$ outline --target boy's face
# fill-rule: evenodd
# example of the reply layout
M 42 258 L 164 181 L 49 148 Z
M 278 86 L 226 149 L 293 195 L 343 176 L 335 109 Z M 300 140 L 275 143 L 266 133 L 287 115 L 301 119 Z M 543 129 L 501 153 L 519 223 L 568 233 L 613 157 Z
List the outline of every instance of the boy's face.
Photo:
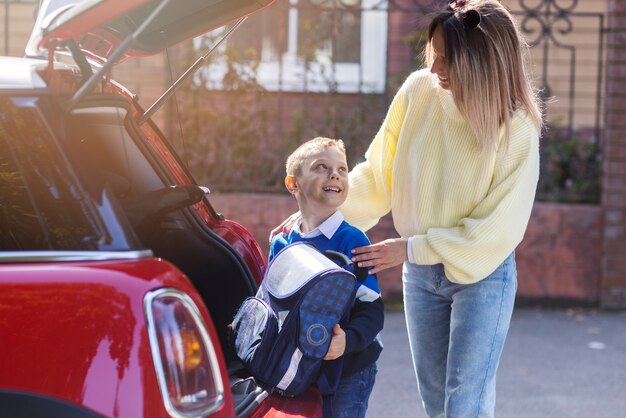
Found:
M 285 180 L 286 187 L 296 197 L 301 211 L 314 211 L 318 214 L 331 214 L 346 200 L 348 191 L 348 168 L 345 155 L 336 147 L 330 146 L 306 159 L 302 167 L 302 173 L 296 177 L 288 176 Z

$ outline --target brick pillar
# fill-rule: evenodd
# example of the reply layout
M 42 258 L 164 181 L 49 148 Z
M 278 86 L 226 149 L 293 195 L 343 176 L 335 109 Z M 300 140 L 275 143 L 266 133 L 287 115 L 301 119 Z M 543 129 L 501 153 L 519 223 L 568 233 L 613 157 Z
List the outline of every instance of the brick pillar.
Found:
M 604 212 L 604 253 L 602 266 L 601 305 L 607 308 L 626 308 L 626 120 L 624 116 L 626 109 L 626 0 L 608 0 L 608 19 L 605 99 L 605 134 L 603 146 L 603 192 L 602 201 Z

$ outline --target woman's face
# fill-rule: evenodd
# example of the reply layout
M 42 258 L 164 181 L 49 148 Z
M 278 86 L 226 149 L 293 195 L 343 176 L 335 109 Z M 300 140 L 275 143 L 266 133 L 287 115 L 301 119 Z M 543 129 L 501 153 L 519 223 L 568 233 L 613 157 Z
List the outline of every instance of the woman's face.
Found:
M 440 24 L 435 30 L 432 37 L 431 42 L 434 54 L 434 59 L 430 69 L 430 72 L 437 75 L 440 86 L 445 90 L 449 90 L 448 68 L 445 59 L 445 45 L 443 31 Z

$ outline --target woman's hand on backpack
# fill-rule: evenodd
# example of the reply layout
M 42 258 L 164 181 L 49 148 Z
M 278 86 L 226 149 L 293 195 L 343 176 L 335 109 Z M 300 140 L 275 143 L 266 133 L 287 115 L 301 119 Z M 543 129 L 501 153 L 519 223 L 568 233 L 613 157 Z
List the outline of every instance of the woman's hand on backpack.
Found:
M 389 239 L 373 244 L 356 248 L 352 250 L 352 261 L 356 263 L 358 267 L 363 267 L 370 268 L 369 273 L 374 274 L 384 270 L 401 264 L 408 259 L 407 250 L 407 238 L 396 238 L 394 239 Z
M 285 236 L 289 234 L 292 228 L 300 217 L 301 215 L 300 211 L 299 211 L 292 214 L 279 225 L 270 232 L 269 240 L 270 244 L 274 236 L 281 233 Z
M 346 338 L 345 333 L 338 323 L 332 329 L 333 334 L 328 352 L 324 358 L 324 360 L 333 360 L 338 358 L 344 354 L 346 345 Z

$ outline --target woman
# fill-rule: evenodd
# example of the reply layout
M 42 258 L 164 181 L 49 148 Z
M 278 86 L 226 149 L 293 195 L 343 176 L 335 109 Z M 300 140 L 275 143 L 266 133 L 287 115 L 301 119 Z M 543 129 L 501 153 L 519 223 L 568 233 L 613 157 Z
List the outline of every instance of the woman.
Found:
M 341 210 L 348 222 L 364 230 L 373 227 L 382 216 L 391 211 L 395 228 L 401 237 L 356 249 L 354 260 L 374 273 L 403 263 L 404 303 L 411 350 L 424 408 L 430 417 L 490 417 L 494 416 L 496 372 L 510 322 L 517 285 L 514 250 L 523 237 L 531 212 L 539 171 L 538 139 L 541 126 L 541 110 L 522 59 L 526 46 L 511 15 L 499 2 L 492 0 L 456 0 L 436 16 L 429 27 L 426 60 L 428 67 L 409 76 L 394 98 L 383 124 L 366 153 L 366 160 L 350 172 L 350 193 Z

